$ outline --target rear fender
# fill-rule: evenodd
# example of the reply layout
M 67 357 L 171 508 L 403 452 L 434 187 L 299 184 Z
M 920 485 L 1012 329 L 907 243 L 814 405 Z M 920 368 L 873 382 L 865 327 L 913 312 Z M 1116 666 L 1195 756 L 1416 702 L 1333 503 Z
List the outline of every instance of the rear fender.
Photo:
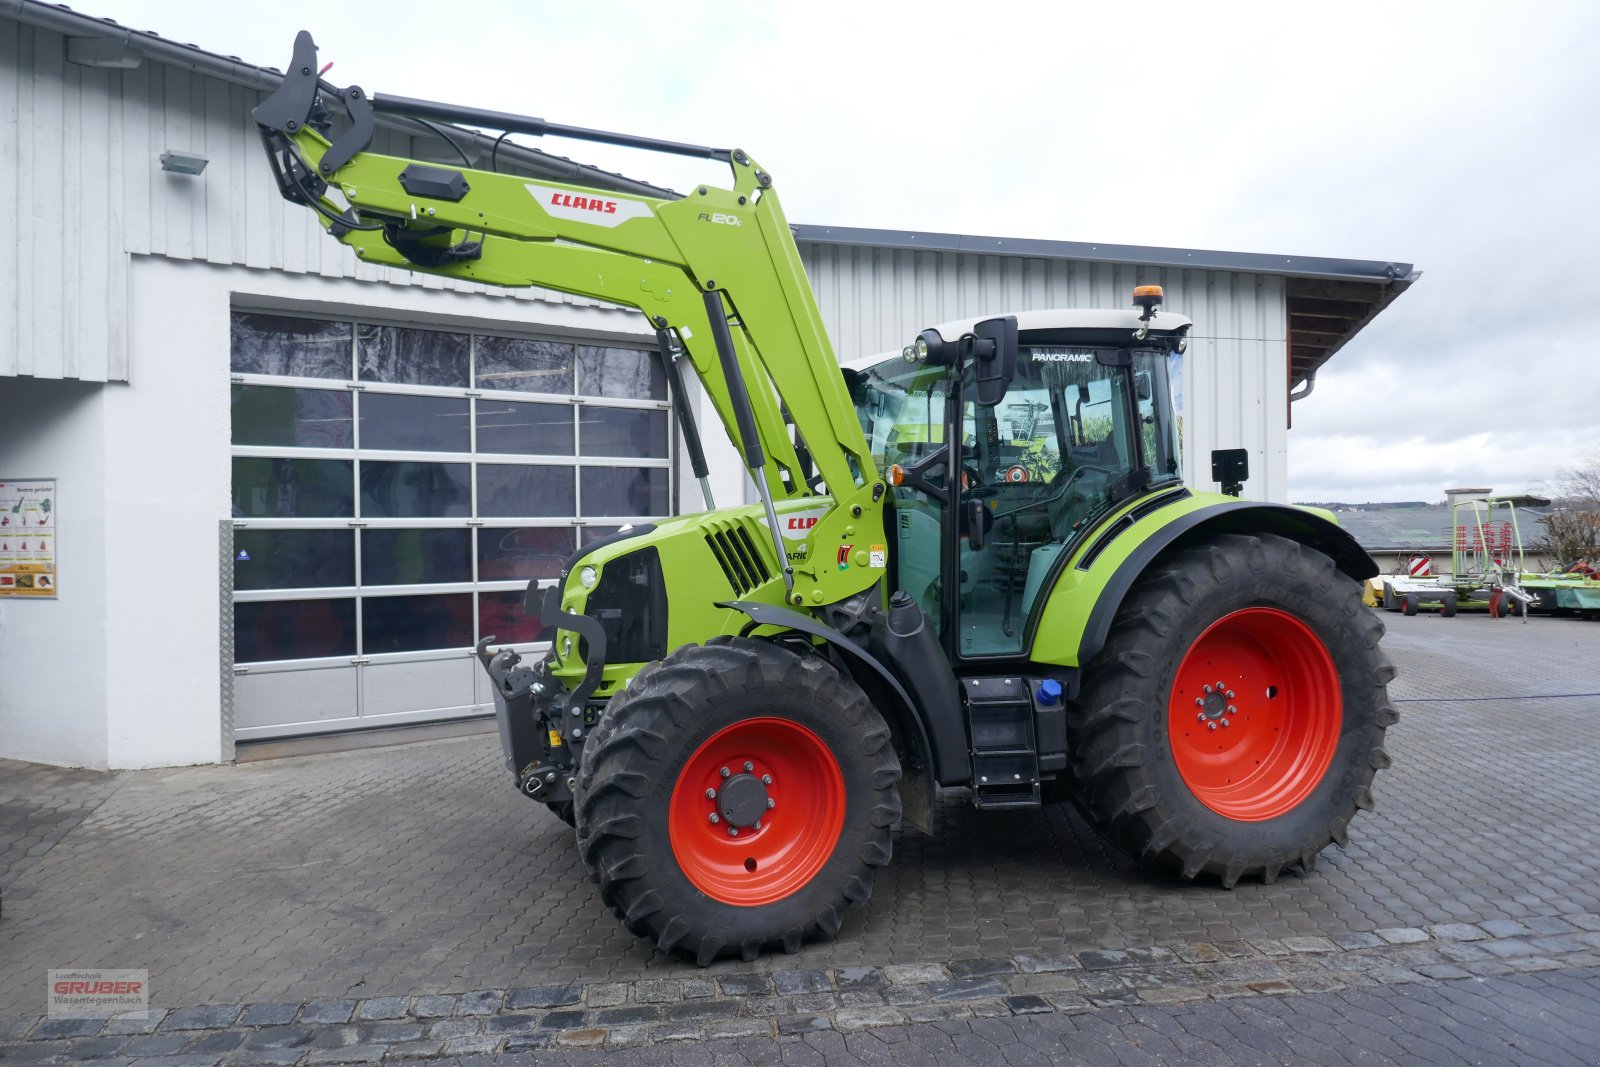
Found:
M 1033 660 L 1081 668 L 1102 649 L 1118 609 L 1137 579 L 1164 556 L 1224 533 L 1254 534 L 1271 533 L 1328 554 L 1340 571 L 1360 582 L 1380 573 L 1378 566 L 1349 533 L 1317 512 L 1293 506 L 1240 500 L 1211 494 L 1195 494 L 1151 513 L 1122 532 L 1108 545 L 1092 537 L 1059 572 L 1035 634 Z

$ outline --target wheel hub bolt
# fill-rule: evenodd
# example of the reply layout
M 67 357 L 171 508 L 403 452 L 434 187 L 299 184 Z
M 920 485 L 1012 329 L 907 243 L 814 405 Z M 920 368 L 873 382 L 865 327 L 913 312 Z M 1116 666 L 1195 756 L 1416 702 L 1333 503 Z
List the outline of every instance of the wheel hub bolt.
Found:
M 1209 730 L 1213 730 L 1217 729 L 1217 725 L 1215 721 L 1207 723 L 1207 725 Z
M 1230 704 L 1227 708 L 1227 714 L 1236 714 L 1237 710 L 1236 706 Z
M 743 765 L 743 770 L 747 773 L 753 772 L 754 769 L 753 762 L 746 760 Z
M 1203 692 L 1208 695 L 1213 692 L 1213 687 L 1208 684 L 1203 687 Z
M 1226 695 L 1227 699 L 1232 700 L 1237 696 L 1233 690 L 1227 690 Z
M 725 766 L 720 769 L 720 776 L 725 779 L 730 777 L 731 773 L 728 767 Z
M 1225 683 L 1219 680 L 1216 684 L 1215 688 L 1219 691 L 1225 690 Z
M 1197 721 L 1202 721 L 1202 722 L 1206 720 L 1206 716 L 1204 712 L 1202 712 L 1197 714 Z
M 1225 718 L 1220 720 L 1222 727 L 1227 727 L 1229 724 L 1229 720 Z
M 754 822 L 753 827 L 755 829 L 761 829 L 762 825 L 761 821 L 759 819 Z
M 739 832 L 737 828 L 733 826 L 728 826 L 728 835 L 731 837 L 737 837 Z
M 771 785 L 773 781 L 771 774 L 764 774 L 761 779 L 764 785 Z
M 766 802 L 766 807 L 770 810 L 775 808 L 775 800 L 769 797 Z
M 1201 697 L 1197 697 L 1195 700 L 1195 705 L 1198 707 L 1204 707 L 1204 699 Z
M 717 794 L 715 788 L 707 788 L 705 792 L 706 798 L 714 800 Z
M 719 815 L 713 812 L 709 815 L 709 819 L 710 823 L 715 824 L 719 823 L 720 819 Z

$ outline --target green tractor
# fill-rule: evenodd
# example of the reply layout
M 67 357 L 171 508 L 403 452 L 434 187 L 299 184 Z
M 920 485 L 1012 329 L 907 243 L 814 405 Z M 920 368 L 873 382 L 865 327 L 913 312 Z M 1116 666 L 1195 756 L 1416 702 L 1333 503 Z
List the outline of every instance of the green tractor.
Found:
M 839 366 L 770 176 L 745 153 L 557 125 L 537 119 L 340 88 L 321 80 L 312 37 L 302 32 L 282 85 L 254 111 L 282 195 L 319 213 L 328 231 L 367 262 L 505 286 L 541 286 L 640 309 L 656 331 L 690 462 L 705 487 L 708 470 L 682 376 L 695 374 L 758 487 L 761 503 L 640 524 L 580 549 L 547 590 L 530 583 L 526 608 L 548 627 L 552 647 L 536 663 L 478 646 L 493 685 L 505 764 L 517 788 L 568 822 L 605 900 L 634 933 L 707 963 L 836 933 L 849 906 L 867 900 L 902 823 L 931 833 L 937 790 L 966 788 L 979 809 L 1017 809 L 1070 800 L 1123 851 L 1186 878 L 1274 880 L 1289 865 L 1307 867 L 1367 807 L 1393 711 L 1380 621 L 1361 605 L 1361 585 L 1378 567 L 1338 525 L 1312 511 L 1196 492 L 1184 487 L 1166 367 L 1192 325 L 1160 307 L 1158 287 L 1140 288 L 1132 310 L 1036 311 L 930 327 L 893 357 Z M 598 141 L 727 162 L 733 185 L 657 198 L 372 153 L 375 112 Z

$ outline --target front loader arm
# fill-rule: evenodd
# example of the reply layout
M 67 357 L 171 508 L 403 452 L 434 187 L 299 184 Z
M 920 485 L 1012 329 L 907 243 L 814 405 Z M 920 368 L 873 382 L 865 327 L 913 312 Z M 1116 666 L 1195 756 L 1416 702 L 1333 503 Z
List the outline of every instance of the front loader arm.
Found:
M 546 288 L 640 309 L 659 333 L 679 341 L 731 439 L 757 460 L 751 472 L 767 501 L 813 496 L 823 482 L 835 505 L 814 527 L 814 544 L 882 541 L 884 489 L 860 428 L 772 180 L 747 154 L 556 126 L 542 120 L 390 97 L 368 98 L 358 86 L 341 89 L 320 80 L 311 35 L 301 32 L 284 83 L 254 111 L 283 196 L 317 211 L 326 230 L 367 262 L 499 286 Z M 682 199 L 659 198 L 381 155 L 370 151 L 376 111 L 470 122 L 520 132 L 549 133 L 726 160 L 733 173 L 732 189 L 702 185 Z M 771 522 L 780 565 L 793 567 L 790 604 L 831 603 L 870 586 L 879 575 L 862 568 L 834 568 L 821 551 L 789 564 L 775 518 Z M 817 478 L 809 484 L 784 416 L 807 448 Z M 330 107 L 338 103 L 349 116 L 336 133 Z M 716 343 L 723 323 L 725 318 L 727 354 Z M 741 407 L 751 416 L 741 434 Z

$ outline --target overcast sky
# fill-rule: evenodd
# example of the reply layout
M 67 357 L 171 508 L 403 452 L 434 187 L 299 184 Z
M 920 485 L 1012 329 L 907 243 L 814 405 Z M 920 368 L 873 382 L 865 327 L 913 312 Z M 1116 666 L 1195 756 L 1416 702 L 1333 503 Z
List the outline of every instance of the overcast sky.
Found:
M 553 121 L 747 149 L 775 178 L 791 221 L 1410 262 L 1425 276 L 1334 358 L 1294 412 L 1289 489 L 1294 500 L 1438 500 L 1447 486 L 1533 489 L 1587 452 L 1600 452 L 1600 370 L 1583 330 L 1600 296 L 1600 61 L 1600 2 L 1322 3 L 809 3 L 405 2 L 280 0 L 248 9 L 197 0 L 73 0 L 75 9 L 264 65 L 283 66 L 297 29 L 312 29 L 336 83 L 541 116 Z M 550 140 L 540 147 L 673 187 L 726 177 L 675 161 Z

